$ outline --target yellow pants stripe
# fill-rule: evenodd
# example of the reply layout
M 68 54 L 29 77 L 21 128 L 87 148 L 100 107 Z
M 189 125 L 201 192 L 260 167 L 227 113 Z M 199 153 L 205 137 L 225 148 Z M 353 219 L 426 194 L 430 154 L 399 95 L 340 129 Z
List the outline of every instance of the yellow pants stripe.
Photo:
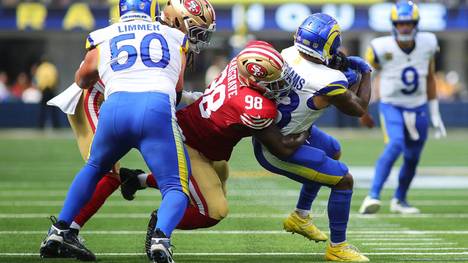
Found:
M 178 160 L 179 171 L 180 183 L 182 187 L 183 192 L 189 196 L 188 176 L 189 176 L 188 166 L 186 161 L 187 159 L 185 154 L 183 141 L 182 141 L 178 126 L 174 118 L 172 121 L 172 128 L 176 145 Z
M 262 151 L 265 158 L 270 164 L 280 169 L 307 179 L 313 181 L 328 185 L 335 185 L 343 178 L 339 176 L 328 175 L 317 171 L 308 167 L 303 166 L 296 164 L 283 161 L 279 159 L 275 156 L 269 152 L 262 146 Z
M 388 144 L 389 140 L 389 138 L 385 123 L 385 118 L 383 114 L 382 113 L 378 114 L 380 115 L 380 119 L 381 127 L 384 138 L 384 143 L 387 144 Z

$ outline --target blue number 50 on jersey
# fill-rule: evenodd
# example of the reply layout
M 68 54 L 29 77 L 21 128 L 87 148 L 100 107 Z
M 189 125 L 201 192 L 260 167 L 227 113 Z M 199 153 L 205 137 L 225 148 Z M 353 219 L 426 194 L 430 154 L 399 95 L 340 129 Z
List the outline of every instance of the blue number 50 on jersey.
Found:
M 151 68 L 165 68 L 169 64 L 170 58 L 170 54 L 168 44 L 165 38 L 160 33 L 151 33 L 144 36 L 138 48 L 139 52 L 135 46 L 127 44 L 123 41 L 135 39 L 135 33 L 129 33 L 117 36 L 111 39 L 110 43 L 111 57 L 111 69 L 115 72 L 127 69 L 134 65 L 139 57 L 145 66 Z M 159 61 L 153 61 L 152 57 L 150 53 L 150 46 L 153 40 L 157 40 L 161 46 L 162 55 Z M 123 63 L 119 63 L 122 59 L 122 53 L 126 53 L 127 58 Z

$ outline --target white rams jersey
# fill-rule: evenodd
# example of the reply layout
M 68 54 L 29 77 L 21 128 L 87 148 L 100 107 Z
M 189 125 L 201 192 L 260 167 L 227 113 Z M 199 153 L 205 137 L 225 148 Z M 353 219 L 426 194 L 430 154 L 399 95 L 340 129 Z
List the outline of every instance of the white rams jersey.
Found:
M 312 125 L 322 114 L 325 109 L 317 109 L 314 104 L 313 100 L 314 96 L 322 95 L 333 96 L 345 93 L 347 91 L 348 83 L 346 77 L 342 72 L 330 68 L 324 65 L 311 62 L 301 57 L 297 49 L 293 46 L 282 51 L 282 56 L 287 64 L 285 79 L 292 85 L 292 89 L 288 97 L 282 98 L 278 106 L 278 110 L 277 125 L 281 130 L 283 134 L 299 133 L 309 129 Z
M 394 105 L 409 108 L 419 107 L 427 102 L 427 78 L 431 61 L 435 54 L 439 49 L 436 37 L 433 33 L 421 32 L 415 36 L 415 47 L 409 54 L 405 53 L 398 45 L 393 36 L 387 36 L 374 39 L 370 44 L 370 48 L 367 54 L 367 59 L 371 64 L 376 65 L 380 68 L 380 98 L 382 102 Z
M 145 20 L 134 20 L 125 22 L 120 22 L 90 33 L 87 40 L 87 49 L 95 47 L 99 49 L 99 60 L 98 69 L 100 77 L 105 87 L 105 98 L 115 92 L 121 91 L 132 92 L 147 92 L 156 91 L 169 94 L 174 102 L 176 97 L 176 87 L 182 67 L 182 52 L 187 52 L 188 44 L 186 36 L 179 30 L 158 23 Z

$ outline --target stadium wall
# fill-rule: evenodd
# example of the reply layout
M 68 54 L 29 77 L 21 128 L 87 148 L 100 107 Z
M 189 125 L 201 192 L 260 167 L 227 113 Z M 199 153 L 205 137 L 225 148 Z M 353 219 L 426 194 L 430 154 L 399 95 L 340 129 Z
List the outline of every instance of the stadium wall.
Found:
M 38 127 L 39 109 L 40 105 L 36 104 L 12 103 L 0 104 L 0 128 L 33 128 Z M 446 126 L 455 128 L 468 127 L 468 102 L 454 102 L 450 103 L 441 103 L 440 108 L 443 119 Z M 324 127 L 356 127 L 359 125 L 356 118 L 349 117 L 339 112 L 332 106 L 319 120 L 317 124 Z M 58 113 L 61 127 L 69 127 L 66 117 L 62 112 Z M 374 118 L 378 120 L 378 105 L 376 104 L 372 104 L 369 111 Z M 377 126 L 379 123 L 377 120 Z

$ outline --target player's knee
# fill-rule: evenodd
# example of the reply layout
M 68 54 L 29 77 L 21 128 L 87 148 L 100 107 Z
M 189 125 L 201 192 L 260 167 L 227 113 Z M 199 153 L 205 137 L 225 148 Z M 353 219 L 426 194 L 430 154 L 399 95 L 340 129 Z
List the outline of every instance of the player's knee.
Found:
M 210 209 L 209 211 L 210 217 L 216 220 L 221 220 L 227 217 L 229 210 L 227 201 L 225 198 L 221 198 L 223 199 L 217 201 L 216 204 L 211 204 L 209 208 Z
M 354 181 L 352 175 L 348 173 L 344 176 L 342 178 L 339 182 L 339 183 L 334 186 L 333 188 L 339 190 L 352 190 L 353 188 Z

